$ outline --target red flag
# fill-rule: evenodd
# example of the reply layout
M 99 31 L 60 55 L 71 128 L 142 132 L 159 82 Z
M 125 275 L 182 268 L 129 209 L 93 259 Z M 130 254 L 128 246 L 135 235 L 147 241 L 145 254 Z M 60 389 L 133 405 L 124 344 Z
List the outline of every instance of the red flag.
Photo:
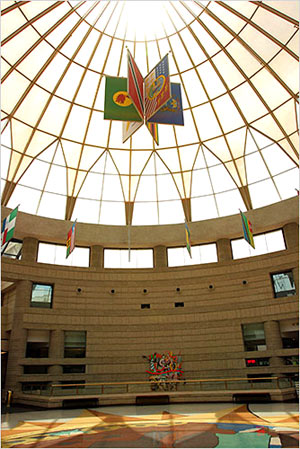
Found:
M 128 49 L 127 57 L 128 55 L 128 62 L 127 91 L 137 111 L 143 120 L 144 117 L 144 91 L 143 87 L 144 85 L 144 81 L 142 76 L 131 54 Z

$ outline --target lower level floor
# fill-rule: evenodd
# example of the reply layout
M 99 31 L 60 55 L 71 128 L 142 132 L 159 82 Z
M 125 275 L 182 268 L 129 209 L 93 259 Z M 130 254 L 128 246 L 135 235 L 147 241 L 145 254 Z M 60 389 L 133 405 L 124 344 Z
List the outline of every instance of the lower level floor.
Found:
M 15 406 L 2 413 L 2 447 L 9 448 L 19 447 L 28 448 L 34 447 L 55 448 L 174 448 L 292 448 L 299 447 L 299 424 L 298 402 L 236 404 L 226 403 L 192 403 L 155 405 L 105 406 L 96 408 L 72 409 L 34 410 Z

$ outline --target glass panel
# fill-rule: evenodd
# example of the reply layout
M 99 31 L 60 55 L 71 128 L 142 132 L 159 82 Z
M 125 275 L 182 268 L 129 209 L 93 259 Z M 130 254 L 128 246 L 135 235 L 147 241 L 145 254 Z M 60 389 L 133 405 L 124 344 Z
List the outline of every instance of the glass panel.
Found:
M 255 250 L 243 239 L 232 240 L 231 243 L 233 259 L 237 259 L 255 256 L 257 255 L 269 253 L 277 251 L 285 250 L 286 247 L 282 230 L 272 232 L 254 236 L 254 240 Z
M 282 273 L 272 274 L 272 279 L 275 296 L 275 297 L 279 297 L 290 296 L 296 295 L 296 290 L 292 271 Z
M 216 244 L 209 244 L 207 245 L 192 246 L 191 249 L 192 258 L 190 258 L 189 254 L 186 248 L 167 248 L 168 258 L 168 266 L 171 267 L 192 265 L 197 264 L 218 262 Z
M 130 255 L 128 249 L 104 249 L 104 268 L 153 268 L 153 249 L 145 250 L 130 250 Z
M 53 286 L 51 285 L 36 284 L 34 283 L 32 287 L 31 303 L 31 307 L 35 307 L 50 308 L 52 307 Z
M 37 262 L 42 263 L 47 263 L 59 265 L 85 267 L 89 267 L 89 262 L 90 248 L 83 248 L 75 247 L 73 251 L 66 260 L 66 246 L 52 244 L 40 243 L 39 244 Z

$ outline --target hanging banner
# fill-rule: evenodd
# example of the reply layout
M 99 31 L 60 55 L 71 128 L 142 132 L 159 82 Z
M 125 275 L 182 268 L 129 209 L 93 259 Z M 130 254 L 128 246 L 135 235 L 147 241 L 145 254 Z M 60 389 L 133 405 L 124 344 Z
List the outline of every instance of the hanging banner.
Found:
M 171 85 L 169 76 L 169 72 L 168 55 L 166 55 L 145 78 L 145 110 L 144 108 L 145 120 L 148 121 L 171 97 Z
M 116 120 L 129 121 L 135 121 L 139 122 L 143 120 L 142 119 L 136 109 L 132 101 L 127 92 L 127 78 L 113 77 L 106 77 L 105 92 L 104 115 L 104 119 Z
M 129 136 L 130 137 L 145 123 L 143 122 L 123 122 L 122 127 L 123 144 L 124 143 L 128 140 Z
M 128 61 L 127 90 L 128 94 L 132 100 L 135 107 L 139 114 L 142 119 L 144 118 L 144 80 L 131 54 L 128 49 L 127 55 Z
M 150 122 L 158 123 L 162 124 L 179 125 L 184 125 L 183 113 L 181 91 L 181 85 L 176 83 L 171 83 L 171 92 L 172 96 L 170 100 L 163 106 L 162 106 L 160 110 L 153 115 L 149 121 Z

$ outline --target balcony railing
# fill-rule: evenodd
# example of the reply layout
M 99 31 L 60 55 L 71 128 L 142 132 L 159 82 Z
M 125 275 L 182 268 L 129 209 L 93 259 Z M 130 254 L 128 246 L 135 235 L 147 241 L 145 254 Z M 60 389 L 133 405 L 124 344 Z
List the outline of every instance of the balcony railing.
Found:
M 70 384 L 56 383 L 48 385 L 35 383 L 31 385 L 29 384 L 23 389 L 23 393 L 38 395 L 53 396 L 89 396 L 93 395 L 97 396 L 113 394 L 149 394 L 149 392 L 191 392 L 226 391 L 231 392 L 252 391 L 282 389 L 294 387 L 292 379 L 285 377 L 255 377 L 253 378 L 243 378 L 209 379 L 175 380 L 157 382 L 149 381 L 108 382 L 94 383 L 78 383 Z

